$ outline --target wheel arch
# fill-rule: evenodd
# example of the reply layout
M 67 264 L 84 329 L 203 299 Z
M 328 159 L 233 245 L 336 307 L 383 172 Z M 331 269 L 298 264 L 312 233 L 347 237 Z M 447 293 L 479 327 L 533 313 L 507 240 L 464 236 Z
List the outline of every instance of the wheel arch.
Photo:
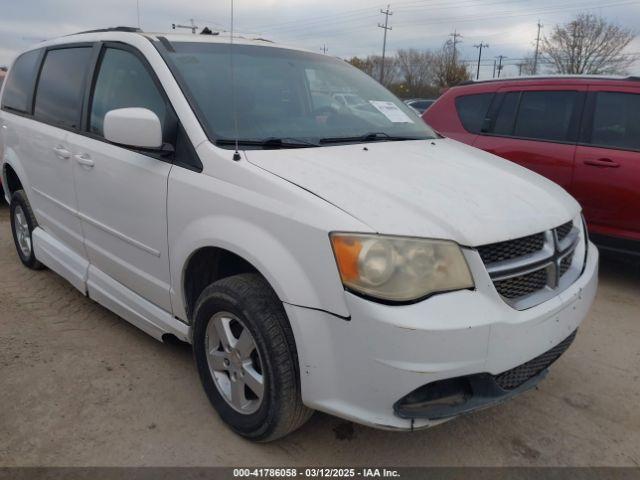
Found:
M 259 273 L 268 283 L 282 302 L 314 307 L 320 303 L 319 296 L 308 274 L 284 244 L 267 231 L 256 225 L 238 218 L 217 216 L 199 219 L 182 230 L 178 236 L 170 242 L 174 247 L 171 263 L 180 267 L 172 270 L 172 284 L 180 287 L 174 288 L 172 300 L 175 314 L 189 321 L 199 291 L 203 289 L 202 282 L 194 286 L 189 276 L 201 259 L 214 260 L 213 264 L 204 262 L 198 268 L 206 270 L 201 274 L 211 282 L 229 275 L 251 271 Z
M 24 189 L 29 198 L 28 186 L 26 182 L 26 175 L 13 149 L 7 148 L 5 151 L 4 161 L 2 165 L 2 182 L 5 189 L 5 197 L 8 203 L 10 202 L 11 196 L 17 189 Z

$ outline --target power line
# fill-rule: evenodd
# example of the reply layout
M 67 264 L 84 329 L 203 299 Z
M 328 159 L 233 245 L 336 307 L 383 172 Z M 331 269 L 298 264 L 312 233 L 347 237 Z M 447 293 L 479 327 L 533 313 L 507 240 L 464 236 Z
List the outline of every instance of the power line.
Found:
M 533 66 L 532 70 L 532 74 L 535 75 L 537 74 L 537 69 L 539 52 L 540 36 L 541 30 L 543 26 L 539 19 L 538 21 L 537 26 L 537 35 Z
M 448 36 L 453 38 L 452 44 L 453 42 L 453 63 L 456 64 L 457 56 L 457 44 L 461 42 L 462 41 L 457 39 L 462 38 L 462 35 L 456 32 L 458 31 L 454 30 L 455 31 Z
M 380 10 L 380 14 L 381 13 L 385 15 L 385 21 L 384 25 L 378 23 L 378 27 L 384 29 L 383 45 L 382 52 L 382 59 L 380 73 L 380 83 L 384 85 L 384 73 L 386 49 L 387 37 L 387 32 L 393 28 L 388 25 L 389 17 L 394 14 L 390 10 L 390 5 L 387 5 L 386 10 Z
M 497 77 L 500 78 L 500 75 L 503 68 L 504 68 L 503 63 L 503 59 L 507 58 L 507 57 L 503 55 L 500 55 L 495 58 L 497 58 L 499 62 L 496 68 L 497 68 Z
M 620 6 L 632 4 L 638 4 L 637 0 L 623 0 L 623 1 L 600 4 L 592 4 L 588 5 L 582 4 L 557 4 L 558 8 L 543 10 L 538 9 L 529 11 L 514 13 L 512 10 L 496 12 L 490 16 L 454 16 L 426 22 L 417 20 L 407 21 L 395 21 L 396 27 L 398 24 L 407 25 L 418 24 L 422 26 L 446 23 L 459 23 L 484 20 L 491 20 L 501 18 L 509 18 L 553 13 L 562 11 L 575 10 L 587 10 L 595 8 Z M 353 25 L 353 21 L 349 20 L 336 19 L 335 21 L 328 22 L 324 22 L 320 29 L 312 28 L 311 31 L 308 27 L 305 32 L 300 34 L 292 34 L 284 35 L 288 38 L 305 38 L 314 36 L 320 34 L 328 34 L 340 30 L 337 24 L 346 22 L 350 24 L 350 31 L 366 29 L 366 24 L 359 26 Z M 415 38 L 424 38 L 424 34 L 420 36 Z M 403 40 L 411 40 L 409 37 Z
M 486 44 L 482 42 L 478 44 L 474 45 L 474 47 L 479 49 L 479 53 L 477 67 L 477 74 L 476 79 L 478 80 L 479 78 L 481 61 L 482 57 L 482 53 L 483 47 L 485 48 L 489 48 L 489 44 Z

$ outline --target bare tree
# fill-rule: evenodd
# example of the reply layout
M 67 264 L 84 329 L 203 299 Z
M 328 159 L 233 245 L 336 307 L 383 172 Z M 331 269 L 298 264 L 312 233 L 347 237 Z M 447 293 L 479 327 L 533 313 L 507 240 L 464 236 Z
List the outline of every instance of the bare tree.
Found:
M 521 61 L 517 63 L 517 68 L 518 66 L 520 76 L 530 76 L 535 74 L 534 71 L 535 60 L 533 54 L 527 54 Z M 538 65 L 538 72 L 540 69 L 540 65 Z
M 590 14 L 580 14 L 572 21 L 564 25 L 556 25 L 549 37 L 544 37 L 541 50 L 543 57 L 551 63 L 558 74 L 623 74 L 635 59 L 633 55 L 623 54 L 624 50 L 636 36 L 631 31 L 609 22 L 603 18 Z
M 435 54 L 430 51 L 419 51 L 415 49 L 399 50 L 396 55 L 397 71 L 403 82 L 403 88 L 407 96 L 415 97 L 432 96 L 434 88 L 433 87 L 435 76 Z
M 471 73 L 467 65 L 459 61 L 458 56 L 456 54 L 455 47 L 452 40 L 446 41 L 441 50 L 434 55 L 434 74 L 435 84 L 442 89 L 457 85 L 463 82 L 471 79 Z
M 381 56 L 374 55 L 363 58 L 353 57 L 348 62 L 352 65 L 358 68 L 374 78 L 379 79 L 380 75 L 380 71 L 382 64 L 382 60 Z M 398 71 L 395 57 L 387 57 L 385 60 L 384 77 L 382 80 L 382 84 L 388 87 L 398 80 Z
M 370 58 L 370 57 L 361 58 L 359 57 L 353 57 L 347 61 L 348 63 L 364 72 L 373 77 L 374 69 L 374 65 Z

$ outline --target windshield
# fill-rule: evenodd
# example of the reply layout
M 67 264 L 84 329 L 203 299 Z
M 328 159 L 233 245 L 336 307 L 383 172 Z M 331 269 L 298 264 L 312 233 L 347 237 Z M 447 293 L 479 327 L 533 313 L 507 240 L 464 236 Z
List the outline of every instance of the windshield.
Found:
M 171 45 L 175 51 L 164 50 L 163 55 L 212 141 L 232 149 L 232 140 L 238 139 L 259 149 L 261 142 L 271 146 L 289 144 L 300 148 L 333 143 L 436 138 L 436 134 L 407 106 L 369 76 L 343 61 L 322 55 L 272 47 L 215 43 L 175 42 Z M 233 48 L 233 78 L 231 71 L 230 47 Z M 232 91 L 232 77 L 236 86 Z

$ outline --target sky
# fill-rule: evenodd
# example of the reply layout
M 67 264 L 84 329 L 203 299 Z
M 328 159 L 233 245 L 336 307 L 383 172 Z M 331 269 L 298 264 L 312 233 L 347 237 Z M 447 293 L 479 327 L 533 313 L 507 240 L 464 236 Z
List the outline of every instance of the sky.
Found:
M 640 0 L 398 0 L 391 2 L 387 50 L 390 54 L 401 48 L 427 49 L 440 47 L 452 32 L 460 33 L 459 56 L 475 66 L 479 50 L 473 46 L 482 42 L 490 46 L 483 51 L 482 79 L 493 75 L 493 59 L 499 55 L 506 56 L 503 76 L 518 75 L 517 63 L 534 49 L 538 20 L 543 24 L 542 34 L 549 34 L 553 25 L 566 22 L 580 12 L 594 13 L 640 34 Z M 172 23 L 188 25 L 192 17 L 198 27 L 208 26 L 213 30 L 230 30 L 230 0 L 0 0 L 0 66 L 9 64 L 17 53 L 40 41 L 84 30 L 120 25 L 141 26 L 145 31 L 170 32 Z M 319 52 L 325 45 L 328 54 L 344 58 L 382 53 L 383 30 L 377 26 L 386 19 L 381 12 L 388 5 L 375 0 L 235 0 L 235 32 L 249 36 L 257 36 Z M 640 53 L 640 38 L 636 38 L 628 49 L 628 53 Z M 629 72 L 640 76 L 640 61 Z

